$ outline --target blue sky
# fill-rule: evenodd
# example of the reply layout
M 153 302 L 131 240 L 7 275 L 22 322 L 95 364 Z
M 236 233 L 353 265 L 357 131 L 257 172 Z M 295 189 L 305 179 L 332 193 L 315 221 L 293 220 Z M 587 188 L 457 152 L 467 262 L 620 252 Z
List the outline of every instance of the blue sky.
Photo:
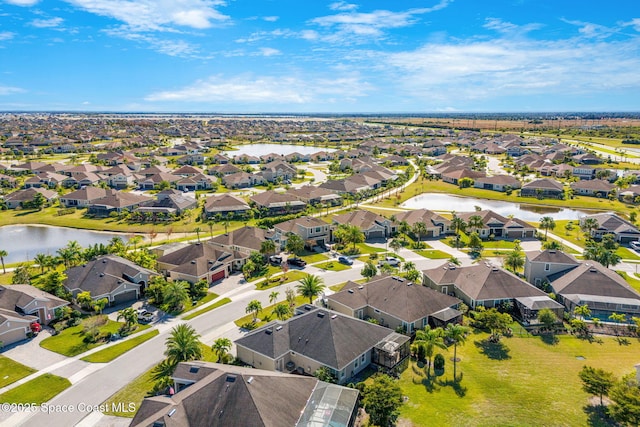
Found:
M 341 113 L 580 111 L 640 111 L 640 9 L 635 0 L 429 0 L 363 1 L 275 0 L 0 0 L 0 110 L 71 111 L 138 111 L 250 113 L 254 112 Z

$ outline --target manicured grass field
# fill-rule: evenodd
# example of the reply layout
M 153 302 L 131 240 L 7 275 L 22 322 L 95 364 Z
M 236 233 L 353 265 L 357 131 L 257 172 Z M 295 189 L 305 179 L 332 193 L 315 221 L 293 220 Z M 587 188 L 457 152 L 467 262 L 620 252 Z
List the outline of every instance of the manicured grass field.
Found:
M 183 318 L 183 320 L 189 320 L 194 318 L 200 315 L 215 309 L 226 304 L 231 302 L 232 301 L 228 298 L 223 298 L 215 303 L 202 309 L 192 312 Z
M 264 325 L 273 320 L 275 320 L 278 318 L 272 313 L 275 306 L 281 303 L 286 303 L 286 300 L 284 300 L 284 295 L 280 295 L 282 300 L 272 305 L 263 308 L 261 312 L 258 315 L 257 320 L 254 326 L 256 328 Z M 249 314 L 234 321 L 237 326 L 242 327 L 252 322 L 253 318 L 253 314 Z M 296 296 L 295 303 L 295 307 L 308 303 L 308 298 L 300 296 Z
M 152 338 L 158 335 L 159 331 L 157 329 L 130 339 L 104 349 L 90 355 L 82 358 L 82 360 L 93 363 L 106 363 L 111 361 L 135 347 Z
M 48 401 L 72 385 L 68 379 L 50 374 L 43 374 L 0 395 L 0 403 L 6 403 L 41 404 Z
M 301 258 L 309 264 L 320 262 L 327 260 L 328 258 L 325 254 L 319 253 L 304 253 L 299 257 Z
M 630 285 L 632 287 L 638 292 L 640 292 L 640 280 L 635 278 L 623 271 L 617 271 Z
M 217 294 L 213 293 L 209 293 L 201 299 L 197 301 L 195 305 L 192 304 L 192 301 L 188 300 L 184 307 L 183 313 L 197 308 L 217 298 L 218 296 Z
M 24 365 L 23 365 L 9 358 L 0 355 L 0 388 L 19 380 L 37 371 Z
M 613 372 L 618 377 L 633 372 L 640 353 L 640 343 L 634 339 L 628 346 L 620 346 L 614 338 L 603 338 L 598 342 L 590 342 L 570 336 L 560 336 L 556 344 L 546 344 L 540 337 L 520 338 L 503 338 L 500 345 L 488 345 L 483 341 L 488 335 L 481 333 L 469 335 L 466 345 L 458 348 L 458 375 L 463 374 L 462 380 L 457 383 L 453 383 L 452 348 L 444 353 L 446 361 L 444 375 L 433 381 L 427 380 L 425 370 L 413 363 L 401 374 L 400 385 L 408 401 L 401 409 L 401 417 L 407 419 L 416 426 L 581 426 L 598 426 L 602 424 L 590 420 L 584 409 L 589 396 L 582 390 L 578 373 L 585 364 Z
M 266 279 L 256 284 L 256 290 L 264 290 L 284 284 L 299 280 L 306 276 L 308 274 L 300 270 L 296 270 L 290 269 L 286 275 L 286 279 L 283 280 L 283 276 L 278 276 L 270 278 L 268 282 Z
M 350 269 L 351 267 L 347 265 L 341 263 L 337 261 L 329 261 L 324 263 L 315 265 L 317 268 L 329 271 L 341 271 Z
M 88 343 L 84 341 L 83 324 L 72 327 L 68 328 L 57 335 L 46 338 L 40 344 L 40 346 L 47 349 L 64 355 L 70 357 L 80 354 L 86 351 L 104 344 L 104 342 Z M 100 333 L 104 333 L 108 332 L 115 333 L 119 330 L 123 323 L 113 321 L 109 320 L 106 324 L 100 327 Z M 149 328 L 151 325 L 138 325 L 137 331 Z
M 123 417 L 132 418 L 140 407 L 142 401 L 148 394 L 152 390 L 154 385 L 154 381 L 152 377 L 153 367 L 139 376 L 105 401 L 108 408 L 113 408 L 112 403 L 117 405 L 122 402 L 132 402 L 136 404 L 136 411 L 134 412 L 114 412 L 108 411 L 104 414 Z M 211 346 L 201 343 L 201 347 L 203 352 L 203 356 L 202 360 L 212 362 L 216 362 L 218 357 L 211 351 Z
M 452 256 L 451 255 L 439 250 L 414 250 L 416 253 L 426 258 L 433 259 L 448 259 Z

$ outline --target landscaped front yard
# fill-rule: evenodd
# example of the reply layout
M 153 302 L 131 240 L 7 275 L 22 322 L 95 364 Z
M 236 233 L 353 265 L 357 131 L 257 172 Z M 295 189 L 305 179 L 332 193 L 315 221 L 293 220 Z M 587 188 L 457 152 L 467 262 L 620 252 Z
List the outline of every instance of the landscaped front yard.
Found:
M 0 395 L 0 403 L 41 404 L 51 399 L 67 388 L 72 385 L 68 379 L 47 373 L 37 377 L 6 392 Z
M 401 411 L 401 417 L 406 418 L 416 426 L 496 426 L 500 425 L 519 426 L 597 426 L 603 424 L 591 423 L 584 409 L 589 396 L 582 390 L 578 374 L 584 364 L 611 371 L 618 377 L 633 372 L 640 353 L 640 343 L 633 339 L 630 345 L 622 346 L 613 338 L 602 338 L 601 342 L 590 342 L 570 336 L 560 336 L 557 344 L 546 344 L 539 337 L 519 338 L 503 338 L 500 345 L 487 346 L 483 341 L 488 334 L 480 333 L 469 335 L 466 345 L 458 348 L 458 375 L 463 374 L 460 383 L 453 383 L 452 365 L 453 347 L 444 353 L 446 359 L 445 373 L 434 382 L 426 379 L 426 371 L 413 362 L 401 375 L 400 382 L 403 394 L 409 398 Z
M 88 356 L 82 358 L 82 360 L 93 363 L 106 363 L 111 361 L 135 347 L 152 338 L 159 334 L 159 330 L 155 329 L 147 333 L 135 337 L 101 350 Z
M 37 371 L 33 369 L 16 362 L 9 358 L 0 355 L 0 388 L 19 380 Z

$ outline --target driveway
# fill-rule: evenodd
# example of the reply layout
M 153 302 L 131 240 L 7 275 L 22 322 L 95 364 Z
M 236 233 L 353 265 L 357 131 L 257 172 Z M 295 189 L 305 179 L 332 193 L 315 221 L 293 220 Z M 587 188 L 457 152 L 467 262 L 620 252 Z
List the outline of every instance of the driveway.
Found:
M 34 339 L 17 343 L 7 347 L 1 354 L 29 367 L 40 370 L 67 359 L 65 356 L 45 349 L 39 346 L 41 341 L 51 336 L 50 329 L 45 328 Z

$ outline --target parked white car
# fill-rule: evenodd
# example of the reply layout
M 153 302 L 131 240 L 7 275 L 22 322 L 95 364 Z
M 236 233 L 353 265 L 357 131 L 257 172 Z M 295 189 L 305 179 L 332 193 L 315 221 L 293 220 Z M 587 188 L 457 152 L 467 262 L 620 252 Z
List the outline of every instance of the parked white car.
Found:
M 640 241 L 633 241 L 631 242 L 630 243 L 630 247 L 635 250 L 638 251 L 640 251 Z
M 388 256 L 383 259 L 379 261 L 378 265 L 380 266 L 386 264 L 391 266 L 396 267 L 400 265 L 400 260 L 394 257 L 393 257 Z

